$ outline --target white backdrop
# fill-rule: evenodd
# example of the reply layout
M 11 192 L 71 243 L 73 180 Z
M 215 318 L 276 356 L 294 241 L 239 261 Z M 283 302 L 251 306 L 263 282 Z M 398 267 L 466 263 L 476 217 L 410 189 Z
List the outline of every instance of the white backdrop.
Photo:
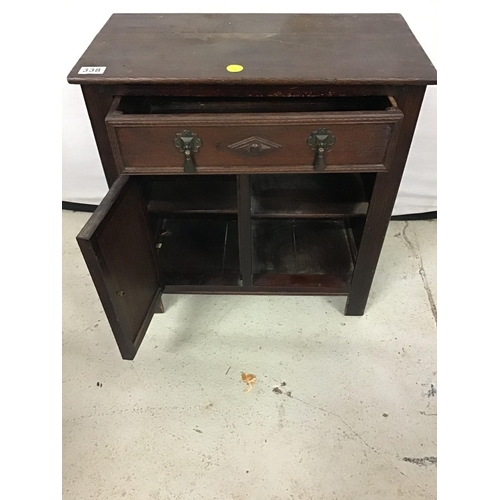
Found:
M 237 8 L 227 10 L 227 1 L 212 0 L 208 11 L 206 2 L 192 1 L 189 6 L 152 0 L 128 1 L 105 0 L 94 4 L 86 3 L 84 12 L 79 2 L 65 0 L 65 23 L 64 44 L 62 48 L 62 84 L 63 102 L 62 201 L 98 204 L 106 193 L 107 187 L 79 85 L 67 85 L 66 76 L 112 13 L 139 12 L 147 13 L 170 12 L 249 12 L 249 9 Z M 437 88 L 428 87 L 393 215 L 425 212 L 437 210 L 436 175 L 436 106 Z M 294 10 L 299 13 L 401 13 L 431 60 L 437 69 L 437 0 L 423 0 L 416 2 L 396 0 L 380 0 L 376 2 L 363 0 L 350 0 L 346 10 L 344 2 L 315 2 L 306 8 Z M 252 12 L 294 12 L 289 2 L 279 1 L 268 2 L 260 0 L 252 0 Z

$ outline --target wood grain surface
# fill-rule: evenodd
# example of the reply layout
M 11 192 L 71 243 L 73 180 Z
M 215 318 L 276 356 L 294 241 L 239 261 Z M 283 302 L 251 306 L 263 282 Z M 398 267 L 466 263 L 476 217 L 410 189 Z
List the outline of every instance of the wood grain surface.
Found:
M 113 14 L 70 73 L 67 80 L 71 83 L 88 84 L 150 83 L 159 84 L 193 83 L 220 84 L 322 84 L 436 84 L 436 71 L 401 15 L 397 14 L 126 14 Z M 103 74 L 83 75 L 78 73 L 81 67 L 89 66 L 107 67 Z M 242 65 L 244 70 L 238 73 L 230 73 L 225 68 L 232 64 Z

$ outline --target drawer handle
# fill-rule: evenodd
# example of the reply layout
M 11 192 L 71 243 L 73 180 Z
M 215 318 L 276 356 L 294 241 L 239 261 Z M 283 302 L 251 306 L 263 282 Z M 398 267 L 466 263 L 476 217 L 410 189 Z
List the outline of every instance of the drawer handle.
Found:
M 174 144 L 176 147 L 184 156 L 183 168 L 185 173 L 192 173 L 196 172 L 196 166 L 194 160 L 194 153 L 198 152 L 199 148 L 202 146 L 202 142 L 198 135 L 187 129 L 175 135 L 177 136 L 174 140 Z
M 336 141 L 335 136 L 325 128 L 320 128 L 317 130 L 312 132 L 307 140 L 307 144 L 316 152 L 313 165 L 314 170 L 319 171 L 325 170 L 326 167 L 325 152 L 329 151 Z

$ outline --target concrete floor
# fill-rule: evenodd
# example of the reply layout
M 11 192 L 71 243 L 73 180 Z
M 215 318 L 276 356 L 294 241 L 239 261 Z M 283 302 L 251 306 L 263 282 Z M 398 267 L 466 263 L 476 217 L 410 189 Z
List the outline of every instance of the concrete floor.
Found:
M 76 499 L 217 499 L 315 499 L 432 499 L 436 497 L 436 221 L 391 222 L 364 317 L 343 317 L 344 297 L 164 296 L 167 313 L 155 316 L 134 362 L 122 361 L 96 293 L 74 238 L 90 214 L 64 211 L 63 224 L 63 499 Z M 241 372 L 256 375 L 255 388 L 246 394 Z

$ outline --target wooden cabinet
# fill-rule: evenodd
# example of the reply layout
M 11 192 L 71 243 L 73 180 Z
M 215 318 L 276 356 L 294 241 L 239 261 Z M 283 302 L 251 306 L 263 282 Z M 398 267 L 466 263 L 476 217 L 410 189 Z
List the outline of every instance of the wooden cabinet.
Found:
M 68 76 L 69 82 L 81 85 L 110 191 L 77 238 L 123 357 L 133 359 L 154 313 L 162 310 L 161 293 L 318 294 L 347 296 L 346 315 L 362 315 L 403 171 L 426 86 L 436 83 L 436 71 L 400 15 L 187 15 L 113 14 Z M 236 63 L 242 71 L 231 72 Z

